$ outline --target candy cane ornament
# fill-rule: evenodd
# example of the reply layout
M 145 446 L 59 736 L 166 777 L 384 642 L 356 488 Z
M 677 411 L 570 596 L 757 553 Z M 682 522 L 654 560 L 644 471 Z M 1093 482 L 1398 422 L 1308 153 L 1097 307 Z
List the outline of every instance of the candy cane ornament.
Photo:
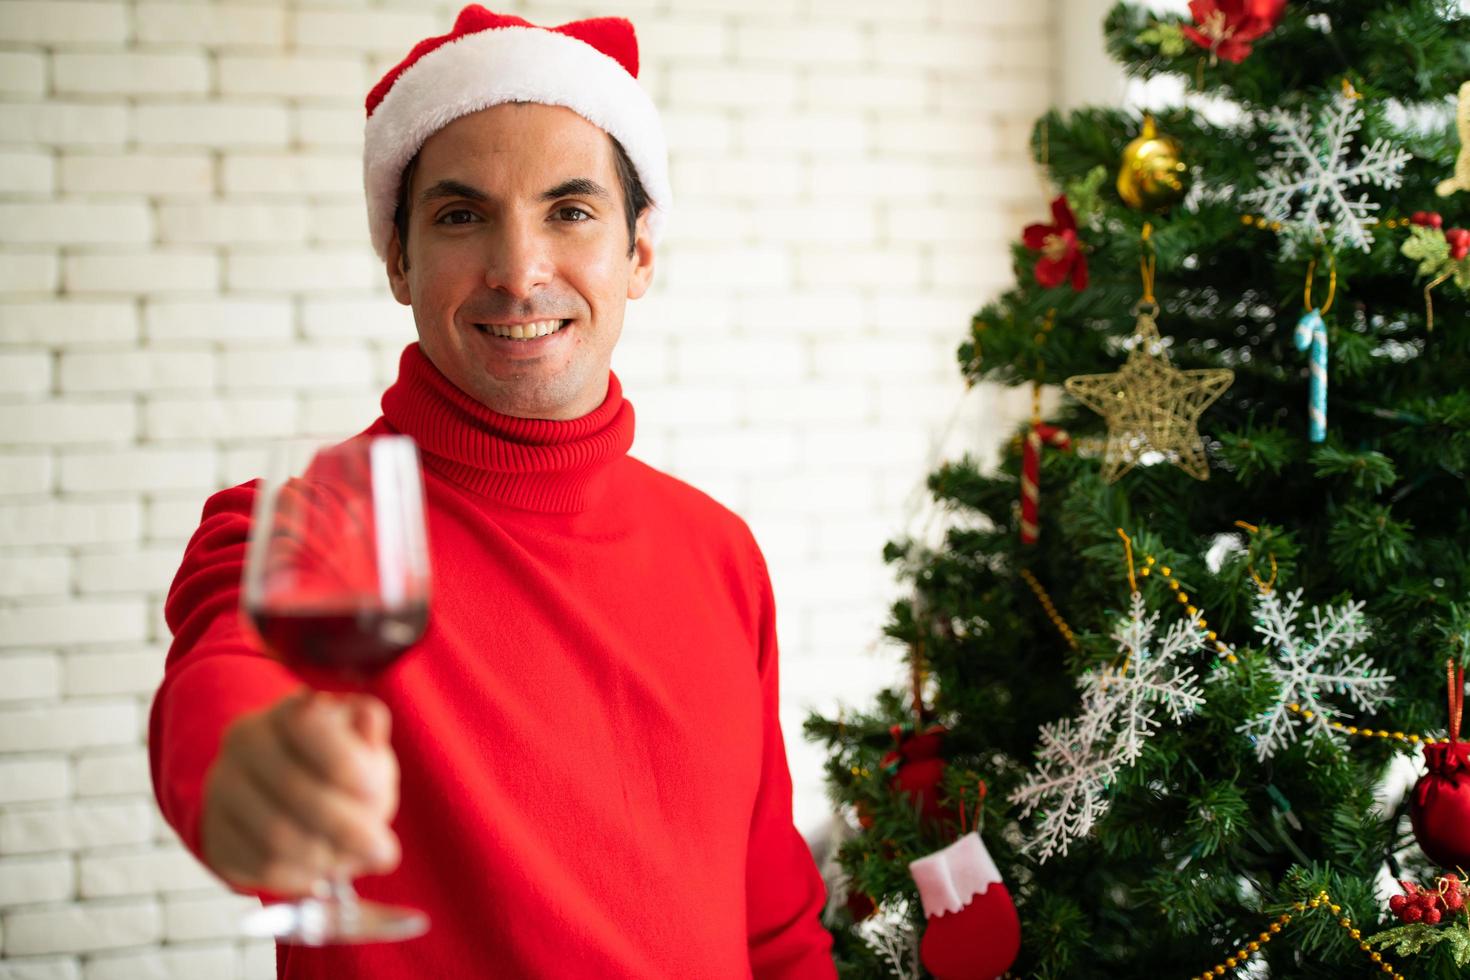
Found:
M 1327 256 L 1329 265 L 1328 294 L 1320 310 L 1313 306 L 1312 289 L 1316 267 L 1316 258 L 1309 262 L 1304 293 L 1304 304 L 1307 311 L 1298 322 L 1294 336 L 1295 348 L 1300 351 L 1310 350 L 1310 386 L 1309 393 L 1310 441 L 1317 444 L 1326 440 L 1328 342 L 1327 330 L 1324 317 L 1330 308 L 1335 297 L 1336 281 L 1335 259 L 1330 251 Z
M 1296 348 L 1300 351 L 1310 350 L 1310 388 L 1309 393 L 1310 441 L 1316 443 L 1324 442 L 1326 435 L 1328 339 L 1325 323 L 1319 311 L 1313 310 L 1302 317 L 1297 324 L 1294 338 Z
M 1021 506 L 1020 537 L 1023 544 L 1035 544 L 1039 537 L 1040 456 L 1044 444 L 1067 452 L 1071 447 L 1070 435 L 1062 429 L 1034 420 L 1026 437 L 1023 455 L 1021 481 Z

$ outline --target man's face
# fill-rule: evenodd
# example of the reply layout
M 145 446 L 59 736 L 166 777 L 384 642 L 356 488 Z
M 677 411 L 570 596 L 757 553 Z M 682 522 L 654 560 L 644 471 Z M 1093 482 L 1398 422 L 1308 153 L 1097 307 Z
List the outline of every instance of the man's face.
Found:
M 531 103 L 504 103 L 459 118 L 425 141 L 412 180 L 407 265 L 396 234 L 390 241 L 387 268 L 394 297 L 412 307 L 422 350 L 458 388 L 495 411 L 521 417 L 572 419 L 596 409 L 605 398 L 612 350 L 621 332 L 626 301 L 642 296 L 652 279 L 653 249 L 645 214 L 639 218 L 631 256 L 613 148 L 606 133 L 567 108 Z M 556 332 L 530 340 L 496 335 L 516 324 L 522 334 L 547 327 Z

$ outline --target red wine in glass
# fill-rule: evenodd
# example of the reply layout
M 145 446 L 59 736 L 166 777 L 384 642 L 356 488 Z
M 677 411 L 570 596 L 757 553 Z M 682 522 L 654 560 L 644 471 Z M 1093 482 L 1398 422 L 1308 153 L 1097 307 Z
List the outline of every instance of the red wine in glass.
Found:
M 312 689 L 372 691 L 385 670 L 417 642 L 428 624 L 429 572 L 421 468 L 415 444 L 404 435 L 357 437 L 326 449 L 291 441 L 273 449 L 266 478 L 258 485 L 242 586 L 242 614 L 251 631 L 267 653 L 283 662 Z M 264 907 L 247 920 L 246 931 L 288 943 L 318 945 L 405 940 L 424 933 L 429 923 L 421 911 L 359 900 L 347 876 L 340 874 L 318 883 L 309 898 Z
M 344 609 L 322 608 L 260 609 L 250 612 L 254 628 L 266 647 L 303 677 L 337 677 L 366 685 L 413 645 L 421 635 L 427 623 L 427 605 L 419 602 L 392 611 L 375 608 Z

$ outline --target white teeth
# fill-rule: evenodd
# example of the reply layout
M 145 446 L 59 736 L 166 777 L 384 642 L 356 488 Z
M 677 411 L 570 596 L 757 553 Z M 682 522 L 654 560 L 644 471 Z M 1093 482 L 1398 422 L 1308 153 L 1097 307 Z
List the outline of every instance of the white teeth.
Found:
M 563 321 L 554 319 L 524 324 L 505 325 L 495 324 L 481 325 L 486 327 L 497 336 L 514 339 L 531 339 L 551 334 L 562 326 Z

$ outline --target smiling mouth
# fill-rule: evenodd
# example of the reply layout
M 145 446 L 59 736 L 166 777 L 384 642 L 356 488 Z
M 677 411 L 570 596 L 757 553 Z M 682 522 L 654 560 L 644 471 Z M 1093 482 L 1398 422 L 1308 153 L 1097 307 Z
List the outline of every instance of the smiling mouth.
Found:
M 481 333 L 489 334 L 506 339 L 523 340 L 535 339 L 555 333 L 570 323 L 570 319 L 549 319 L 523 324 L 494 324 L 478 323 L 474 325 Z

